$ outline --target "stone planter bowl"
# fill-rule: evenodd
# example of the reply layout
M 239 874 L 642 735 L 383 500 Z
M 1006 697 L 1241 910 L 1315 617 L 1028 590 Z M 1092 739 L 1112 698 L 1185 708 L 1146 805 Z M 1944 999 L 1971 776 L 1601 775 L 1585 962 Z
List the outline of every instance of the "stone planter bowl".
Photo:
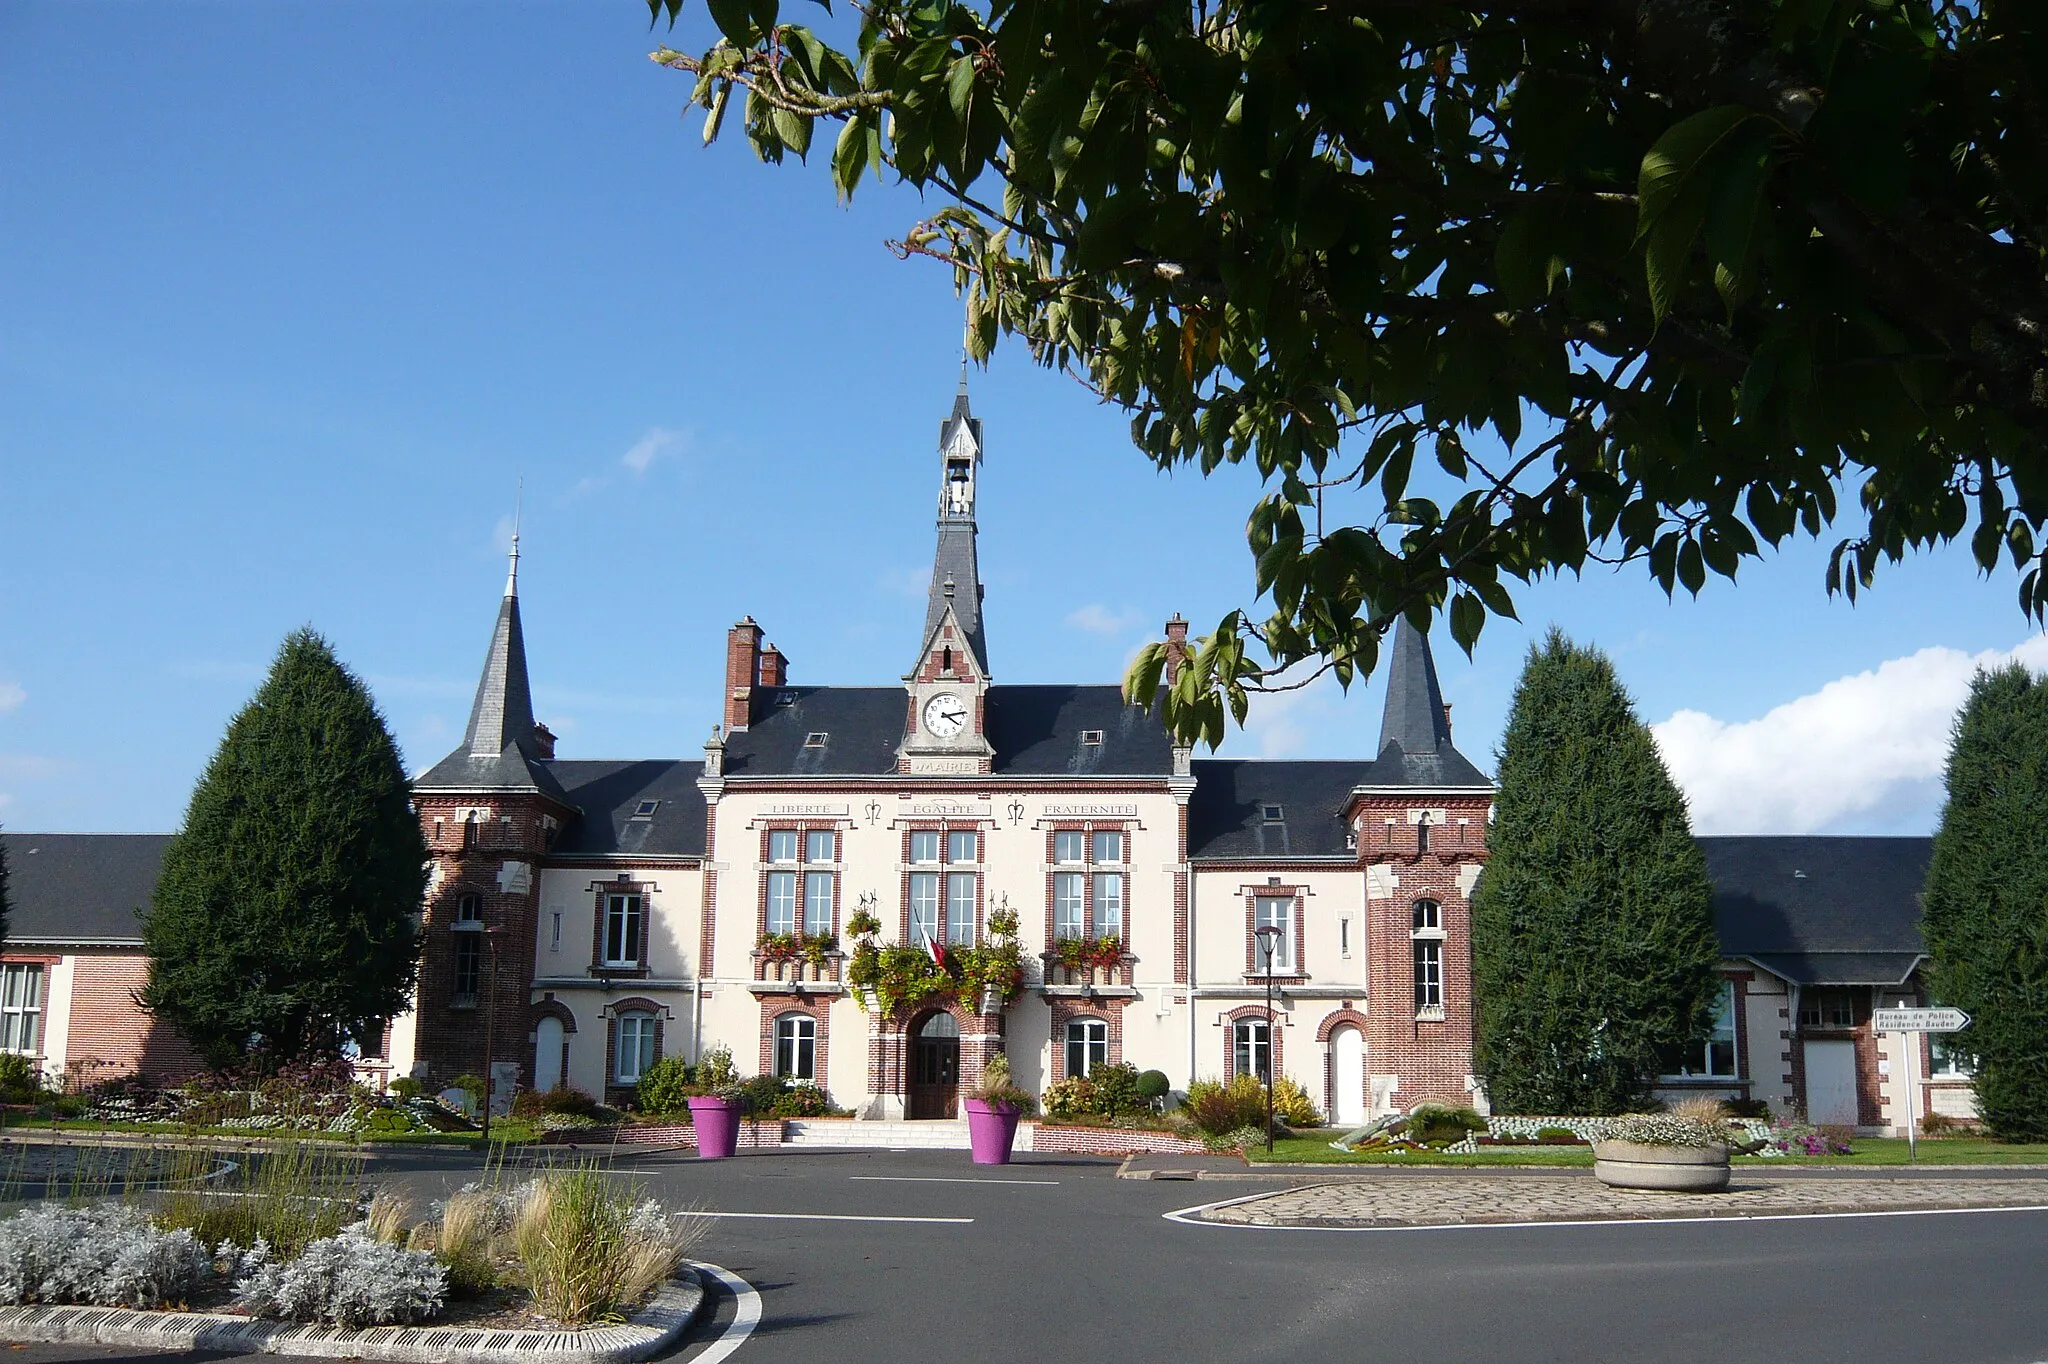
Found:
M 1611 1188 L 1690 1193 L 1723 1191 L 1730 1181 L 1729 1149 L 1725 1146 L 1689 1147 L 1644 1144 L 1614 1140 L 1593 1142 L 1596 1178 Z

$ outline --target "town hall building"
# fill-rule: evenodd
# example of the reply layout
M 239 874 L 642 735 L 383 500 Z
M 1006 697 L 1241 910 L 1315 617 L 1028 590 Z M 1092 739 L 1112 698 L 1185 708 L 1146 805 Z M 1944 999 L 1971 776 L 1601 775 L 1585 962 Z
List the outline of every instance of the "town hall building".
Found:
M 976 535 L 986 439 L 963 382 L 936 445 L 936 551 L 921 634 L 903 641 L 904 675 L 869 686 L 809 686 L 751 616 L 726 631 L 721 706 L 699 757 L 600 760 L 560 756 L 531 699 L 518 588 L 517 541 L 462 744 L 415 779 L 414 801 L 432 856 L 417 1001 L 361 1063 L 373 1081 L 410 1073 L 440 1083 L 488 1068 L 496 1092 L 567 1085 L 622 1102 L 656 1059 L 729 1047 L 741 1068 L 814 1083 L 867 1119 L 947 1119 L 997 1050 L 1031 1092 L 1112 1062 L 1162 1071 L 1175 1091 L 1200 1078 L 1286 1074 L 1339 1124 L 1433 1101 L 1485 1105 L 1474 1079 L 1470 896 L 1486 861 L 1493 783 L 1455 744 L 1427 637 L 1403 621 L 1390 641 L 1379 744 L 1367 759 L 1294 761 L 1198 758 L 1112 684 L 1007 684 L 979 572 Z M 1902 1038 L 1872 1032 L 1872 1007 L 1920 1000 L 1918 906 L 1928 839 L 1702 838 L 1715 888 L 1724 991 L 1713 1034 L 1660 1077 L 1661 1091 L 1711 1093 L 1870 1129 L 1894 1128 L 1908 1111 L 1973 1112 L 1968 1078 L 1953 1060 L 1923 1054 L 1908 1091 Z M 161 859 L 161 836 L 6 834 L 16 910 L 0 960 L 0 1048 L 37 1056 L 49 1073 L 178 1075 L 196 1062 L 122 992 L 146 970 L 137 918 Z M 869 941 L 943 955 L 981 946 L 1012 920 L 1025 966 L 1020 989 L 891 1010 L 855 986 L 856 923 Z M 1187 622 L 1166 622 L 1169 674 L 1187 650 Z

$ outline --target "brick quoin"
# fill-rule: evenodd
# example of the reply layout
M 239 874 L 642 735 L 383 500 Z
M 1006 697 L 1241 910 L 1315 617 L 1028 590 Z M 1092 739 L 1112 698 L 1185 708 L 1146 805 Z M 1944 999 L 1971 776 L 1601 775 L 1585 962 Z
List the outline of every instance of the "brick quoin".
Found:
M 1409 1110 L 1422 1101 L 1464 1105 L 1474 1099 L 1466 1080 L 1472 1072 L 1474 1030 L 1470 902 L 1458 888 L 1461 869 L 1486 861 L 1485 834 L 1489 795 L 1419 791 L 1359 796 L 1350 810 L 1361 865 L 1386 868 L 1399 882 L 1390 897 L 1366 899 L 1369 996 L 1366 1033 L 1368 1074 L 1399 1076 L 1392 1106 Z M 1417 1019 L 1414 1006 L 1413 905 L 1424 898 L 1441 906 L 1443 1019 Z M 1431 821 L 1428 851 L 1422 851 L 1410 810 L 1444 810 L 1443 822 Z

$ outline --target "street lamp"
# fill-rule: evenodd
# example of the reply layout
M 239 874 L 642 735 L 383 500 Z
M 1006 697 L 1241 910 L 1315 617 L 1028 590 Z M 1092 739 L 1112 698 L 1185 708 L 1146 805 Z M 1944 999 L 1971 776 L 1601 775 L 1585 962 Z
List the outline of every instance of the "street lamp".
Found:
M 1265 963 L 1266 993 L 1267 1048 L 1264 1060 L 1266 1099 L 1266 1147 L 1270 1155 L 1274 1148 L 1273 1126 L 1274 1118 L 1274 1067 L 1273 1063 L 1276 1025 L 1274 1006 L 1274 970 L 1276 949 L 1282 930 L 1278 925 L 1267 924 L 1254 929 Z
M 496 960 L 495 941 L 496 927 L 483 929 L 481 936 L 486 955 L 485 1000 L 486 1026 L 484 1045 L 484 1091 L 481 1135 L 484 1149 L 488 1159 L 491 1120 L 495 1083 L 493 1068 Z

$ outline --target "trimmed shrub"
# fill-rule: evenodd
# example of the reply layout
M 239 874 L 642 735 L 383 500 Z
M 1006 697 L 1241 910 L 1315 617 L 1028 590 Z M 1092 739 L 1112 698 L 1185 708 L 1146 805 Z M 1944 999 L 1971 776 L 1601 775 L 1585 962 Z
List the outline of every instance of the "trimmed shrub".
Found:
M 1170 1081 L 1163 1072 L 1156 1070 L 1146 1070 L 1139 1075 L 1137 1081 L 1137 1094 L 1140 1099 L 1150 1103 L 1164 1098 L 1170 1091 Z
M 419 1098 L 424 1092 L 424 1085 L 418 1080 L 408 1076 L 392 1080 L 388 1086 L 390 1094 L 401 1101 L 408 1101 Z
M 449 1271 L 433 1254 L 384 1244 L 371 1238 L 360 1223 L 338 1235 L 310 1242 L 296 1259 L 284 1264 L 273 1261 L 254 1266 L 237 1284 L 237 1304 L 254 1316 L 349 1326 L 415 1323 L 435 1316 L 446 1301 Z
M 774 1103 L 768 1115 L 774 1118 L 798 1118 L 827 1116 L 835 1110 L 829 1092 L 815 1084 L 795 1082 Z
M 1047 1087 L 1042 1094 L 1041 1101 L 1045 1116 L 1052 1118 L 1069 1118 L 1091 1115 L 1100 1111 L 1094 1084 L 1086 1077 L 1074 1076 Z
M 636 1088 L 636 1103 L 644 1113 L 664 1115 L 686 1111 L 688 1098 L 692 1091 L 692 1068 L 679 1056 L 665 1056 L 655 1061 L 642 1075 Z
M 1142 1106 L 1137 1091 L 1139 1072 L 1129 1062 L 1096 1066 L 1087 1078 L 1093 1083 L 1098 1112 L 1113 1119 L 1121 1114 L 1135 1113 Z
M 211 1258 L 189 1230 L 163 1231 L 148 1224 L 138 1211 L 124 1207 L 37 1207 L 19 1213 L 0 1223 L 0 1304 L 58 1302 L 148 1309 L 185 1301 L 213 1276 Z

